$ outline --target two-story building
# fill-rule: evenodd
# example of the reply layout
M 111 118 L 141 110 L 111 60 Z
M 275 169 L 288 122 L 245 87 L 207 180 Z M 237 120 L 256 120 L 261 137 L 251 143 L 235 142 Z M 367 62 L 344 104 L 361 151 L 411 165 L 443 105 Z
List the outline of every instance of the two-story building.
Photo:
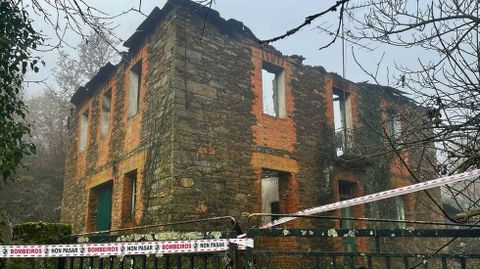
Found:
M 214 216 L 231 215 L 240 219 L 245 212 L 286 213 L 412 183 L 404 164 L 415 164 L 416 169 L 423 168 L 422 161 L 433 161 L 436 153 L 400 148 L 393 150 L 394 144 L 408 140 L 406 120 L 422 110 L 398 90 L 364 83 L 357 84 L 325 71 L 323 67 L 303 65 L 301 56 L 286 56 L 272 47 L 259 45 L 253 33 L 239 21 L 223 19 L 217 12 L 187 0 L 169 0 L 162 9 L 155 8 L 125 44 L 129 51 L 118 65 L 107 64 L 85 86 L 78 89 L 70 101 L 76 106 L 70 121 L 61 221 L 72 224 L 75 232 L 87 232 Z M 348 209 L 335 213 L 343 216 L 420 219 L 433 214 L 423 202 L 427 201 L 422 193 Z M 346 227 L 365 227 L 368 223 L 347 221 L 340 224 Z

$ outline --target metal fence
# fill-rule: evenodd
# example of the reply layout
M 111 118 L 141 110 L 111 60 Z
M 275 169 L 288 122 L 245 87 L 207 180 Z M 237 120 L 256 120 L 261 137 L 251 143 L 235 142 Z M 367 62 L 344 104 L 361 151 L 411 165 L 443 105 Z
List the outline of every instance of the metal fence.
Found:
M 154 269 L 159 268 L 169 269 L 174 268 L 179 269 L 188 268 L 209 269 L 232 268 L 244 268 L 245 264 L 240 264 L 241 259 L 238 255 L 237 245 L 231 243 L 226 251 L 221 251 L 205 253 L 184 253 L 149 255 L 128 255 L 124 256 L 84 257 L 80 256 L 72 257 L 44 258 L 0 258 L 0 269 L 9 268 L 30 268 L 37 269 L 46 268 L 57 269 L 130 268 Z M 74 235 L 63 238 L 59 244 L 64 245 L 69 245 L 82 243 L 86 244 L 132 242 L 164 241 L 155 236 L 166 233 L 167 237 L 178 236 L 173 238 L 164 238 L 165 241 L 190 241 L 216 239 L 234 239 L 241 232 L 235 218 L 227 216 L 212 218 L 178 222 L 163 224 L 96 232 Z
M 227 252 L 223 253 L 193 254 L 172 254 L 160 256 L 150 256 L 144 255 L 120 257 L 91 257 L 85 258 L 81 257 L 59 258 L 57 268 L 67 268 L 71 269 L 94 268 L 104 269 L 117 268 L 143 268 L 162 269 L 179 268 L 200 268 L 208 269 L 213 268 L 217 269 L 224 268 L 240 268 L 240 266 L 233 261 L 236 261 L 235 256 L 230 256 L 232 252 Z
M 370 269 L 374 268 L 385 269 L 410 268 L 473 269 L 480 268 L 480 254 L 472 253 L 454 253 L 453 249 L 448 249 L 456 239 L 476 240 L 480 238 L 480 230 L 474 225 L 464 225 L 457 229 L 436 229 L 431 227 L 419 230 L 418 225 L 447 225 L 437 222 L 403 221 L 413 225 L 406 229 L 347 229 L 289 228 L 285 226 L 281 228 L 262 229 L 253 227 L 247 230 L 246 237 L 254 239 L 254 248 L 247 247 L 246 251 L 239 251 L 236 244 L 230 244 L 226 251 L 203 253 L 187 253 L 156 255 L 136 255 L 128 256 L 45 258 L 0 260 L 0 268 L 56 268 L 60 269 L 87 268 L 132 268 L 153 269 L 157 268 L 196 269 L 244 268 L 249 269 L 313 268 Z M 143 237 L 138 237 L 137 241 L 152 239 L 147 230 L 159 227 L 154 225 L 103 233 L 83 234 L 66 238 L 62 243 L 74 243 L 87 235 L 89 239 L 88 243 L 99 243 L 114 242 L 122 232 L 128 234 L 141 231 Z M 241 232 L 234 218 L 228 217 L 160 225 L 161 227 L 195 224 L 203 234 L 202 238 L 207 239 L 212 235 L 209 228 L 211 221 L 226 220 L 231 222 L 221 236 L 223 238 L 236 238 Z M 345 249 L 345 240 L 353 240 L 363 249 Z M 326 216 L 315 217 L 309 216 L 301 218 L 330 220 L 351 219 Z M 388 220 L 358 218 L 352 219 L 373 222 L 400 222 Z M 322 227 L 306 223 L 301 226 L 297 223 L 295 227 Z M 266 214 L 252 214 L 249 220 L 261 217 Z M 428 240 L 434 243 L 429 248 L 425 247 Z M 8 266 L 8 262 L 15 260 L 14 266 Z M 334 222 L 328 222 L 325 226 L 331 227 Z M 292 215 L 273 215 L 277 217 Z
M 255 248 L 247 248 L 246 257 L 247 268 L 261 269 L 266 268 L 308 268 L 389 269 L 409 268 L 473 269 L 480 268 L 480 249 L 475 253 L 458 253 L 453 249 L 448 249 L 456 239 L 469 240 L 480 239 L 480 230 L 477 225 L 460 224 L 460 229 L 431 228 L 432 226 L 443 227 L 451 225 L 445 223 L 428 221 L 402 221 L 366 218 L 345 218 L 329 216 L 302 216 L 301 218 L 325 220 L 343 220 L 348 219 L 375 222 L 411 223 L 410 227 L 406 229 L 337 229 L 281 228 L 265 229 L 251 228 L 247 231 L 246 236 L 255 240 Z M 352 241 L 363 247 L 361 251 L 355 248 L 346 250 L 344 243 Z M 250 219 L 261 220 L 266 214 L 251 214 Z M 292 217 L 295 215 L 274 214 L 275 217 Z M 430 224 L 430 228 L 421 229 L 416 227 Z

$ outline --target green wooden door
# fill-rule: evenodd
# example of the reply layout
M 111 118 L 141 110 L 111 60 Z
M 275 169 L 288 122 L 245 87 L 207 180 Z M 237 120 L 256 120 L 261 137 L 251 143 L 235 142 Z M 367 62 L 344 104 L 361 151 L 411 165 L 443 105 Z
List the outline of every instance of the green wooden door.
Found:
M 357 251 L 356 250 L 356 246 L 355 239 L 354 237 L 344 237 L 343 240 L 343 248 L 344 252 L 348 253 Z M 341 228 L 346 229 L 351 229 L 351 230 L 355 229 L 355 224 L 354 220 L 342 220 L 341 224 Z M 349 208 L 343 208 L 342 211 L 342 217 L 353 217 L 353 211 L 352 207 L 347 207 Z M 353 257 L 345 256 L 344 260 L 344 264 L 345 266 L 349 266 L 354 263 Z
M 112 184 L 107 184 L 98 189 L 97 203 L 96 226 L 96 230 L 99 231 L 110 230 L 111 216 L 112 193 Z
M 344 237 L 343 239 L 343 243 L 344 251 L 347 252 L 354 252 L 356 248 L 355 243 L 355 238 L 353 237 Z M 351 230 L 355 229 L 355 225 L 354 220 L 342 220 L 341 224 L 341 228 L 346 229 L 351 229 Z M 347 207 L 349 208 L 343 208 L 342 211 L 342 217 L 353 217 L 353 211 L 352 207 Z

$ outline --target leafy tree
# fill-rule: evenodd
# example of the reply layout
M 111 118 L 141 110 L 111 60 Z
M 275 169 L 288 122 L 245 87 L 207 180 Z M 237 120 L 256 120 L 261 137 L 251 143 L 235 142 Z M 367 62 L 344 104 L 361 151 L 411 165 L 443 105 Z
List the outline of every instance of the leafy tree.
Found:
M 13 0 L 0 1 L 0 187 L 10 179 L 24 156 L 35 154 L 35 145 L 26 139 L 29 135 L 29 124 L 25 121 L 26 109 L 24 102 L 22 100 L 21 87 L 23 75 L 30 69 L 36 72 L 38 71 L 39 59 L 31 57 L 31 50 L 36 48 L 43 40 L 35 31 L 32 27 L 26 11 L 19 8 Z
M 419 56 L 415 63 L 397 64 L 392 68 L 387 66 L 387 75 L 393 73 L 393 80 L 389 77 L 385 80 L 378 78 L 378 68 L 385 67 L 380 61 L 377 65 L 377 70 L 368 70 L 365 65 L 353 55 L 356 62 L 365 73 L 379 85 L 384 80 L 388 86 L 400 87 L 407 91 L 425 113 L 428 121 L 420 122 L 412 111 L 412 117 L 403 117 L 402 136 L 410 138 L 392 143 L 390 149 L 398 152 L 412 148 L 422 149 L 426 153 L 436 152 L 438 158 L 430 163 L 428 168 L 422 171 L 435 171 L 439 174 L 462 172 L 480 166 L 480 76 L 480 2 L 471 0 L 435 0 L 426 2 L 410 0 L 389 0 L 375 1 L 342 0 L 334 2 L 330 8 L 306 17 L 304 23 L 289 30 L 285 34 L 259 42 L 269 43 L 292 36 L 302 28 L 314 22 L 318 22 L 328 13 L 336 12 L 340 18 L 331 29 L 323 28 L 321 22 L 318 28 L 333 36 L 322 48 L 343 37 L 355 49 L 379 50 L 406 49 Z M 451 186 L 447 191 L 461 210 L 465 211 L 480 206 L 480 196 L 476 186 L 479 182 L 466 182 L 467 188 Z M 414 165 L 409 169 L 413 178 L 430 178 Z M 350 20 L 350 28 L 343 25 L 346 20 Z M 378 134 L 388 138 L 388 133 Z M 396 140 L 390 136 L 390 141 Z
M 398 143 L 399 149 L 420 148 L 425 152 L 437 152 L 437 159 L 429 164 L 429 171 L 435 170 L 438 174 L 463 172 L 480 166 L 480 86 L 480 38 L 480 1 L 450 0 L 436 0 L 428 2 L 405 0 L 392 0 L 378 1 L 370 0 L 363 4 L 365 11 L 359 16 L 360 6 L 352 5 L 348 13 L 353 19 L 355 26 L 347 35 L 352 41 L 365 46 L 382 46 L 390 50 L 396 47 L 418 53 L 417 62 L 408 64 L 398 64 L 395 68 L 395 76 L 396 86 L 405 89 L 419 105 L 425 109 L 428 121 L 421 125 L 414 124 L 415 117 L 402 119 L 404 135 L 415 138 Z M 445 193 L 461 211 L 469 211 L 480 207 L 480 198 L 478 190 L 479 180 L 448 186 Z M 412 167 L 411 171 L 412 177 L 425 178 L 421 171 Z M 374 80 L 378 81 L 372 72 L 367 72 Z
M 66 129 L 69 104 L 52 92 L 46 91 L 41 94 L 26 99 L 25 103 L 29 112 L 26 116 L 26 121 L 30 124 L 31 134 L 29 141 L 36 146 L 36 154 L 32 156 L 26 156 L 22 161 L 26 167 L 18 169 L 15 178 L 15 184 L 9 184 L 0 191 L 0 212 L 9 218 L 10 222 L 15 223 L 26 221 L 58 221 L 60 217 L 60 210 L 63 185 L 65 154 Z M 31 197 L 35 197 L 35 203 L 31 202 Z
M 450 0 L 437 0 L 427 3 L 423 3 L 405 0 L 389 0 L 380 2 L 368 1 L 369 8 L 362 20 L 358 20 L 357 31 L 351 31 L 350 37 L 360 42 L 364 40 L 386 45 L 390 49 L 394 47 L 413 49 L 419 53 L 417 63 L 408 65 L 398 65 L 396 78 L 400 86 L 408 90 L 419 104 L 428 108 L 428 115 L 434 128 L 434 133 L 429 141 L 415 141 L 423 146 L 427 143 L 436 142 L 436 150 L 446 154 L 445 163 L 452 173 L 465 171 L 480 164 L 480 126 L 480 103 L 478 97 L 480 93 L 480 72 L 479 68 L 480 48 L 479 42 L 480 28 L 480 6 L 478 1 Z
M 16 223 L 24 221 L 56 221 L 60 219 L 61 196 L 63 189 L 67 125 L 67 119 L 71 105 L 68 100 L 73 92 L 75 90 L 89 79 L 104 65 L 109 61 L 113 61 L 117 54 L 108 44 L 93 31 L 78 45 L 79 55 L 75 58 L 64 54 L 59 60 L 55 69 L 56 83 L 62 87 L 58 90 L 46 90 L 41 94 L 25 99 L 25 104 L 28 111 L 25 118 L 29 125 L 31 135 L 28 139 L 36 148 L 36 154 L 32 156 L 27 156 L 22 159 L 27 169 L 19 169 L 15 177 L 15 184 L 11 184 L 0 191 L 0 212 L 8 216 L 11 222 Z M 30 200 L 32 196 L 36 197 L 37 201 L 33 206 Z

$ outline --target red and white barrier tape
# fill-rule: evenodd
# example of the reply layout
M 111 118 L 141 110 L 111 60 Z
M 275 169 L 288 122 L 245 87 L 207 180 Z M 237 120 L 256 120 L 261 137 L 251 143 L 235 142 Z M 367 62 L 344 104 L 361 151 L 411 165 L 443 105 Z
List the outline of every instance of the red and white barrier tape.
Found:
M 337 202 L 321 206 L 303 210 L 293 213 L 295 215 L 310 215 L 330 211 L 362 204 L 373 202 L 411 193 L 443 186 L 449 184 L 467 180 L 474 179 L 480 176 L 480 169 L 476 169 L 476 170 L 436 179 L 385 191 L 364 196 L 342 201 Z M 292 220 L 296 219 L 296 217 L 283 217 L 260 227 L 262 228 L 268 228 L 285 223 Z M 238 237 L 241 238 L 246 235 L 242 235 Z
M 229 243 L 237 244 L 239 250 L 245 250 L 247 246 L 253 248 L 253 239 L 237 239 L 216 239 L 194 240 L 170 241 L 131 242 L 123 242 L 83 244 L 42 245 L 0 245 L 0 258 L 23 258 L 28 257 L 32 258 L 53 257 L 71 257 L 114 256 L 137 255 L 150 255 L 180 253 L 195 253 L 218 252 L 229 250 Z

